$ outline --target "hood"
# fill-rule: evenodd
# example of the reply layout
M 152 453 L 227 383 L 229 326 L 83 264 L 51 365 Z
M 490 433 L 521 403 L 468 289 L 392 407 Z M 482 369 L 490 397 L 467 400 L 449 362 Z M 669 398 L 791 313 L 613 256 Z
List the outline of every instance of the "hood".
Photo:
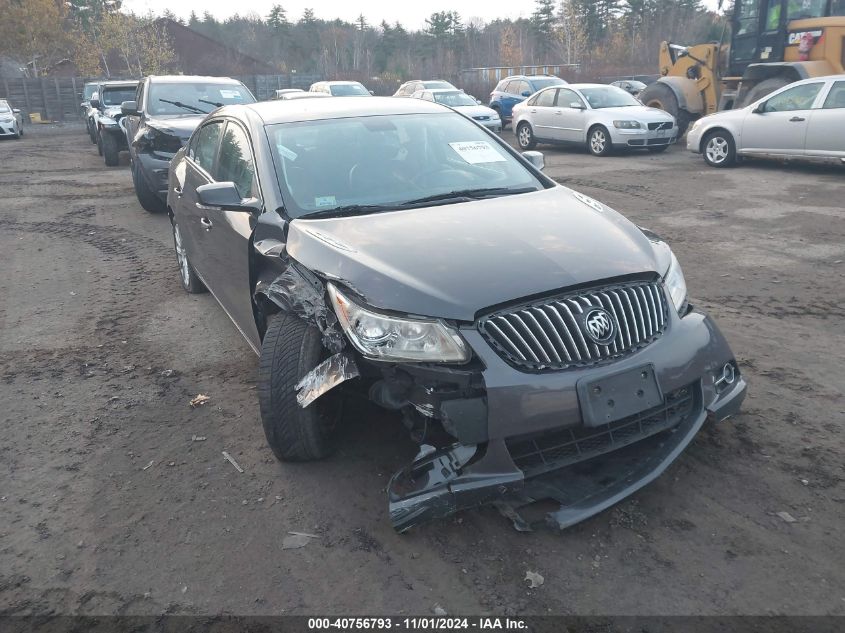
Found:
M 595 281 L 636 273 L 659 271 L 658 259 L 649 239 L 635 225 L 611 209 L 593 201 L 595 208 L 563 186 L 532 193 L 424 208 L 342 218 L 292 220 L 288 233 L 288 254 L 314 272 L 349 286 L 373 307 L 424 316 L 471 321 L 485 308 L 527 297 Z
M 159 115 L 147 117 L 146 124 L 166 134 L 179 138 L 184 144 L 190 137 L 193 132 L 205 118 L 206 115 L 182 114 L 178 115 Z
M 498 118 L 498 114 L 492 109 L 483 105 L 469 105 L 465 106 L 456 106 L 454 109 L 465 116 L 472 118 L 478 116 L 486 116 L 492 118 Z
M 604 113 L 614 118 L 633 119 L 645 122 L 662 122 L 674 120 L 672 116 L 663 110 L 646 106 L 626 106 L 622 107 L 601 108 L 593 111 L 600 113 Z

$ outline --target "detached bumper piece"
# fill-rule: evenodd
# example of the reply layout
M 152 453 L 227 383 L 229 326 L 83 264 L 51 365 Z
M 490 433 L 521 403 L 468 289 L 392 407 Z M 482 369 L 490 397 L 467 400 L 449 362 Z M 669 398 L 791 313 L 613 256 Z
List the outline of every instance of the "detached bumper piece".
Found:
M 388 487 L 390 520 L 395 530 L 401 533 L 418 524 L 437 518 L 445 518 L 460 510 L 495 502 L 504 495 L 522 489 L 523 475 L 518 469 L 507 473 L 474 473 L 464 472 L 464 467 L 474 459 L 481 450 L 476 446 L 467 446 L 458 444 L 446 449 L 437 450 L 432 446 L 424 445 L 412 464 L 394 475 Z

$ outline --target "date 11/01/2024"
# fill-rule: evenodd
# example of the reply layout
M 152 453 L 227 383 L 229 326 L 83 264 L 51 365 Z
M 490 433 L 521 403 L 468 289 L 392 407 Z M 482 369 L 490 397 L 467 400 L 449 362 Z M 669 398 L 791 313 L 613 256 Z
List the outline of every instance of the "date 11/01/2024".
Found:
M 527 630 L 526 621 L 516 618 L 482 617 L 473 618 L 455 617 L 424 616 L 419 617 L 391 618 L 387 617 L 367 618 L 308 618 L 308 629 L 312 631 L 325 630 L 404 630 L 408 631 L 425 630 L 439 631 L 444 630 Z

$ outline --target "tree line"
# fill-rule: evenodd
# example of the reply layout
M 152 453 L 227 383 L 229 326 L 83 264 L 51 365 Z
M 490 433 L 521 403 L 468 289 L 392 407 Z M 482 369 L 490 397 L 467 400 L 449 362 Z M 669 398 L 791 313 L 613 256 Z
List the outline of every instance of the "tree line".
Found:
M 317 15 L 314 9 L 305 9 L 300 16 L 291 16 L 281 4 L 276 4 L 265 17 L 254 13 L 218 19 L 208 12 L 183 20 L 168 10 L 161 16 L 141 16 L 121 11 L 120 0 L 0 0 L 0 53 L 25 62 L 31 75 L 48 74 L 52 66 L 66 59 L 74 62 L 82 74 L 110 76 L 109 60 L 116 50 L 122 65 L 134 75 L 180 70 L 165 33 L 157 26 L 156 17 L 167 17 L 186 25 L 215 40 L 275 66 L 281 72 L 317 73 L 329 78 L 344 77 L 399 79 L 414 77 L 456 77 L 461 68 L 555 64 L 577 64 L 584 75 L 655 73 L 659 43 L 665 39 L 688 44 L 719 39 L 725 18 L 704 8 L 700 0 L 536 0 L 531 16 L 517 19 L 465 17 L 455 10 L 433 11 L 421 29 L 411 30 L 399 23 L 377 22 L 362 14 L 353 22 Z

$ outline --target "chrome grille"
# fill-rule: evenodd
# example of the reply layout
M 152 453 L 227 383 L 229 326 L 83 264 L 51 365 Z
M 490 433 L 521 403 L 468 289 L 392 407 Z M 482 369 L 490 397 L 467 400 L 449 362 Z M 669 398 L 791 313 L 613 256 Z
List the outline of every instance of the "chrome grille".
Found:
M 667 319 L 667 302 L 660 283 L 638 282 L 587 290 L 542 300 L 491 314 L 479 320 L 479 330 L 499 355 L 516 367 L 538 371 L 590 365 L 625 355 L 650 343 L 663 333 Z M 605 345 L 595 343 L 585 334 L 583 318 L 589 308 L 604 308 L 612 317 L 616 326 L 615 336 Z
M 648 126 L 649 130 L 653 130 L 651 131 L 662 129 L 671 129 L 673 126 L 672 122 L 659 122 L 655 123 L 649 123 Z

